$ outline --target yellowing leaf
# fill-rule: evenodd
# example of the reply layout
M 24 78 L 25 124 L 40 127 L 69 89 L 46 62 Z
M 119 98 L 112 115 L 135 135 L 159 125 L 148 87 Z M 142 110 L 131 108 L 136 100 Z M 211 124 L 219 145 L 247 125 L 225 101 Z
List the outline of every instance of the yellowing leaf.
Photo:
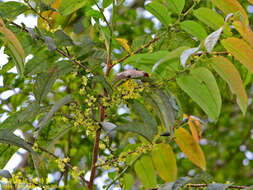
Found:
M 215 70 L 228 84 L 232 92 L 236 94 L 237 98 L 237 102 L 240 107 L 240 108 L 245 115 L 248 103 L 248 98 L 244 87 L 243 82 L 241 78 L 239 73 L 235 67 L 229 60 L 224 57 L 220 56 L 217 57 L 214 57 L 210 60 L 212 60 L 212 64 L 211 65 Z
M 128 44 L 128 41 L 126 39 L 120 38 L 116 38 L 116 39 L 124 49 L 128 52 L 130 52 L 130 48 Z
M 16 37 L 12 31 L 5 27 L 4 23 L 0 18 L 0 34 L 1 32 L 4 36 L 4 42 L 5 42 L 8 49 L 9 49 L 13 59 L 16 65 L 18 72 L 22 77 L 24 70 L 25 54 L 22 46 L 19 41 Z
M 199 121 L 192 117 L 189 117 L 189 121 L 188 122 L 190 130 L 192 134 L 192 135 L 196 141 L 198 144 L 199 142 L 199 137 L 201 137 L 201 134 L 202 130 L 201 125 Z
M 249 26 L 244 25 L 243 23 L 239 21 L 235 21 L 234 23 L 233 21 L 233 24 L 236 29 L 245 40 L 253 47 L 253 33 Z
M 58 16 L 60 16 L 60 13 L 52 10 L 47 10 L 49 11 L 45 11 L 41 13 L 42 16 L 48 20 L 51 26 L 53 26 L 55 21 L 55 18 Z M 38 17 L 37 23 L 39 28 L 43 28 L 49 30 L 50 28 L 47 21 L 46 21 L 40 17 Z M 50 6 L 53 8 L 58 9 L 60 5 L 62 0 L 55 0 L 53 4 Z
M 225 13 L 227 15 L 231 13 L 237 13 L 235 12 L 240 11 L 242 13 L 243 17 L 243 19 L 246 25 L 250 24 L 249 23 L 247 14 L 244 9 L 241 5 L 237 0 L 212 0 L 212 3 Z
M 248 0 L 249 3 L 253 4 L 253 0 Z
M 221 41 L 222 45 L 238 60 L 246 67 L 247 67 L 250 72 L 253 73 L 253 50 L 247 43 L 240 39 L 234 37 L 230 37 Z
M 137 160 L 134 166 L 135 171 L 138 177 L 141 181 L 145 189 L 151 189 L 156 187 L 157 186 L 157 182 L 156 175 L 153 165 L 152 160 L 149 156 L 143 156 L 141 159 Z
M 204 170 L 206 169 L 206 162 L 204 154 L 201 148 L 197 142 L 195 140 L 189 133 L 186 129 L 180 128 L 179 128 L 175 130 L 175 140 L 179 147 L 184 153 L 188 158 L 189 160 L 199 167 Z
M 174 153 L 170 145 L 161 143 L 162 144 L 156 144 L 153 148 L 152 155 L 152 159 L 155 167 L 160 177 L 164 180 L 168 182 L 171 182 L 176 180 L 177 178 L 177 171 L 176 158 Z

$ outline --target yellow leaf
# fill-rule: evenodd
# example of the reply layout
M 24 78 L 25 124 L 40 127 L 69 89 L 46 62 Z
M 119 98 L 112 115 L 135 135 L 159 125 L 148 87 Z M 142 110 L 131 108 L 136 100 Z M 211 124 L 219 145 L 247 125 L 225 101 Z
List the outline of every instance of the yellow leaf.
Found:
M 248 25 L 249 23 L 247 14 L 243 7 L 241 5 L 237 0 L 212 0 L 213 4 L 219 8 L 221 10 L 227 15 L 231 13 L 235 13 L 239 11 L 241 12 L 243 16 L 243 20 L 248 27 Z
M 179 128 L 175 130 L 175 140 L 179 147 L 184 153 L 192 163 L 193 163 L 199 167 L 204 170 L 206 170 L 206 162 L 204 154 L 200 146 L 199 145 L 186 129 L 182 128 Z
M 201 125 L 199 121 L 192 117 L 189 117 L 189 122 L 188 120 L 189 127 L 193 137 L 198 144 L 199 142 L 199 136 L 201 136 L 201 134 L 202 130 Z M 199 134 L 198 132 L 199 130 Z
M 253 0 L 248 0 L 249 3 L 253 4 Z
M 221 41 L 222 44 L 225 48 L 228 51 L 238 60 L 246 67 L 247 67 L 250 72 L 253 73 L 253 50 L 247 43 L 240 39 L 234 37 L 230 37 Z
M 152 159 L 155 167 L 159 175 L 164 181 L 171 182 L 176 180 L 177 178 L 177 171 L 176 158 L 174 153 L 170 145 L 161 143 L 162 144 L 158 144 L 154 145 L 152 152 Z
M 236 29 L 245 40 L 253 47 L 253 33 L 249 26 L 244 25 L 243 23 L 239 21 L 235 21 L 234 23 L 233 21 L 233 24 Z
M 47 10 L 49 11 L 45 11 L 41 13 L 42 16 L 48 20 L 51 26 L 53 26 L 55 21 L 55 18 L 61 15 L 59 14 L 61 13 L 51 10 Z M 37 24 L 39 28 L 43 28 L 47 30 L 51 29 L 50 28 L 47 21 L 46 21 L 40 17 L 38 17 Z M 50 6 L 53 8 L 58 9 L 62 0 L 55 0 L 55 2 Z
M 5 25 L 2 19 L 0 19 L 0 34 L 1 32 L 4 36 L 4 42 L 5 42 L 8 49 L 9 49 L 12 56 L 16 65 L 18 71 L 20 75 L 22 75 L 24 70 L 25 54 L 25 53 L 22 46 L 19 41 L 16 37 L 14 33 L 12 31 L 5 27 Z
M 128 52 L 130 52 L 130 48 L 128 44 L 128 41 L 126 39 L 120 38 L 116 38 L 116 39 L 124 49 Z
M 240 74 L 237 70 L 235 66 L 226 58 L 221 56 L 217 56 L 219 57 L 214 57 L 210 60 L 212 60 L 212 64 L 211 65 L 214 69 L 228 84 L 233 94 L 234 93 L 235 93 L 237 97 L 237 102 L 244 115 L 246 112 L 248 103 L 248 99 Z

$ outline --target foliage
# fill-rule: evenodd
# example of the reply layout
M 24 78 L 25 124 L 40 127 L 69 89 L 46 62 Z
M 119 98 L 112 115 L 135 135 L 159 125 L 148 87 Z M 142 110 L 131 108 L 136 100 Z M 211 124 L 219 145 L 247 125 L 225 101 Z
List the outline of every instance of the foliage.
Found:
M 22 189 L 40 187 L 46 189 L 100 189 L 113 189 L 117 187 L 127 190 L 134 189 L 177 189 L 190 187 L 212 189 L 245 188 L 253 183 L 252 162 L 253 157 L 252 146 L 252 97 L 253 48 L 252 15 L 246 11 L 252 0 L 211 0 L 206 1 L 192 0 L 160 0 L 149 2 L 138 0 L 132 2 L 121 0 L 25 0 L 21 2 L 0 2 L 0 44 L 9 60 L 1 69 L 3 84 L 0 88 L 2 93 L 13 92 L 8 98 L 1 96 L 0 153 L 0 182 L 3 188 L 9 186 Z M 27 150 L 22 156 L 22 161 L 12 174 L 3 168 L 19 147 Z M 15 20 L 21 14 L 37 16 L 37 26 L 33 28 L 17 24 Z M 22 131 L 22 138 L 13 133 L 17 130 Z M 9 72 L 14 66 L 18 72 Z M 235 186 L 228 180 L 243 186 Z M 49 181 L 48 176 L 54 176 Z

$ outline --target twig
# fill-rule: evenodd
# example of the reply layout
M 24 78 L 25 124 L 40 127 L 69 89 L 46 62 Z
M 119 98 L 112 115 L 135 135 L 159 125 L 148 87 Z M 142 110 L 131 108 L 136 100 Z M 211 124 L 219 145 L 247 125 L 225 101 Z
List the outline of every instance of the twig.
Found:
M 74 58 L 68 53 L 65 52 L 59 48 L 56 48 L 56 51 L 61 55 L 67 58 L 71 61 L 76 64 L 82 68 L 86 70 L 88 69 L 87 67 L 81 64 L 81 62 Z M 23 30 L 28 33 L 30 32 L 25 28 L 27 27 L 23 27 L 19 25 L 12 21 L 7 21 L 9 20 L 3 19 L 6 21 L 11 23 L 9 24 L 11 24 Z M 44 40 L 40 37 L 38 37 L 38 39 L 44 42 Z
M 108 190 L 121 176 L 127 171 L 129 167 L 133 165 L 142 155 L 141 153 L 140 155 L 133 160 L 130 165 L 127 165 L 118 176 L 116 176 L 113 180 L 106 188 L 106 190 Z
M 46 149 L 42 147 L 38 146 L 38 147 L 41 151 L 46 153 L 56 159 L 59 159 L 59 157 L 54 154 Z M 90 183 L 86 180 L 85 179 L 82 175 L 79 175 L 80 179 L 86 184 Z M 73 168 L 73 166 L 67 162 L 63 162 L 65 165 L 66 166 L 72 170 Z M 26 142 L 29 144 L 32 146 L 33 146 L 33 143 Z
M 43 16 L 38 12 L 37 11 L 37 10 L 33 8 L 29 2 L 30 1 L 25 1 L 31 10 L 37 15 L 41 18 L 46 21 L 49 27 L 49 28 L 53 28 L 52 27 L 48 19 Z
M 152 40 L 146 44 L 142 47 L 135 51 L 131 53 L 130 53 L 127 55 L 116 61 L 114 62 L 117 63 L 113 65 L 113 66 L 117 64 L 118 63 L 120 63 L 124 61 L 131 56 L 132 56 L 139 53 L 144 49 L 147 48 L 152 44 L 159 40 L 166 32 L 157 37 Z

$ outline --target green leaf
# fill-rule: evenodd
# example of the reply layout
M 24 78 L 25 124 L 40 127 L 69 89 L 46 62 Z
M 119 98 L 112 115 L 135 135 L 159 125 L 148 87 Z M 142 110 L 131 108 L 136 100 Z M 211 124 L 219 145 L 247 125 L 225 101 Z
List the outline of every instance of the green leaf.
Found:
M 28 151 L 32 154 L 32 158 L 33 158 L 34 165 L 39 176 L 43 177 L 45 180 L 46 171 L 45 166 L 38 156 L 34 151 L 30 145 L 26 143 L 23 139 L 17 136 L 8 130 L 4 129 L 0 129 L 0 143 L 3 143 L 12 145 L 16 146 L 20 148 L 22 148 Z
M 152 151 L 152 159 L 155 167 L 159 175 L 164 181 L 171 182 L 176 180 L 177 178 L 177 169 L 176 158 L 174 153 L 172 149 L 168 144 L 161 143 L 159 144 L 155 144 Z
M 19 127 L 20 125 L 18 118 L 18 114 L 14 114 L 10 116 L 6 119 L 0 124 L 0 129 L 7 129 L 5 130 L 13 131 Z
M 179 128 L 175 130 L 175 140 L 179 147 L 182 151 L 188 158 L 190 161 L 199 167 L 204 170 L 206 169 L 206 162 L 204 154 L 200 146 L 199 145 L 186 129 L 182 128 Z
M 34 118 L 40 111 L 40 106 L 38 102 L 33 102 L 27 106 L 25 110 L 21 111 L 18 116 L 18 120 L 22 122 L 27 121 Z
M 185 4 L 185 0 L 166 0 L 167 5 L 170 10 L 175 13 L 179 15 L 180 15 L 183 9 Z
M 123 183 L 122 181 L 123 185 L 123 189 L 126 190 L 130 190 L 132 186 L 134 183 L 134 179 L 132 175 L 128 173 L 126 173 L 125 175 L 124 173 L 123 179 Z
M 213 76 L 212 72 L 210 72 L 207 68 L 203 67 L 199 67 L 195 69 L 192 69 L 190 73 L 197 79 L 201 82 L 205 83 L 206 86 L 209 90 L 210 91 L 213 98 L 216 104 L 216 106 L 218 110 L 218 116 L 220 113 L 222 102 L 220 92 L 214 76 Z
M 48 48 L 51 52 L 55 51 L 57 47 L 56 46 L 55 42 L 53 38 L 47 36 L 43 36 L 44 41 Z
M 71 95 L 66 95 L 53 105 L 50 111 L 44 115 L 40 121 L 39 122 L 38 127 L 37 125 L 38 129 L 38 134 L 43 128 L 43 127 L 47 125 L 52 117 L 53 117 L 54 113 L 58 111 L 63 105 L 73 102 L 73 97 L 72 99 Z
M 139 115 L 142 119 L 145 125 L 148 126 L 153 133 L 153 135 L 156 135 L 158 131 L 157 130 L 157 124 L 152 114 L 147 110 L 145 106 L 136 100 L 134 100 L 134 103 L 132 105 L 133 110 L 135 111 L 137 115 Z
M 205 39 L 207 37 L 207 33 L 204 27 L 200 24 L 194 21 L 190 20 L 188 20 L 181 22 L 180 25 L 181 28 L 188 33 L 197 38 L 201 41 Z
M 153 53 L 149 53 L 137 54 L 130 57 L 124 61 L 124 64 L 129 64 L 138 69 L 148 73 L 152 73 L 152 69 L 154 64 L 166 56 L 170 52 L 162 50 Z
M 207 190 L 224 190 L 228 188 L 228 187 L 232 185 L 233 184 L 224 184 L 216 183 L 212 183 L 208 185 L 206 189 Z
M 159 116 L 161 117 L 160 119 L 165 127 L 166 127 L 167 131 L 169 132 L 172 137 L 173 135 L 173 128 L 175 120 L 175 114 L 172 106 L 168 96 L 162 91 L 158 89 L 156 91 L 151 94 L 150 95 L 150 96 L 156 104 L 159 109 Z
M 157 187 L 157 183 L 156 174 L 153 166 L 152 159 L 148 156 L 144 156 L 140 158 L 142 159 L 137 160 L 135 164 L 134 163 L 134 168 L 136 173 L 138 177 L 141 181 L 145 189 L 149 189 Z
M 35 82 L 33 90 L 34 94 L 35 97 L 38 102 L 41 103 L 45 97 L 46 97 L 54 83 L 57 77 L 57 75 L 55 71 L 52 71 L 48 73 L 42 73 L 38 74 L 38 75 Z
M 181 76 L 176 79 L 177 83 L 181 89 L 189 95 L 204 111 L 212 120 L 217 120 L 220 110 L 217 106 L 212 94 L 205 84 L 202 83 L 197 79 L 192 76 L 188 75 L 189 76 Z
M 103 1 L 102 5 L 104 9 L 105 8 L 109 6 L 111 3 L 112 5 L 112 1 L 114 0 L 103 0 Z
M 113 91 L 112 87 L 111 86 L 105 77 L 101 75 L 98 75 L 94 77 L 94 81 L 97 82 L 101 83 L 105 89 L 108 94 L 111 95 L 112 95 Z
M 8 1 L 10 2 L 0 2 L 0 15 L 1 17 L 13 20 L 19 15 L 23 13 L 28 10 L 30 9 L 22 3 L 17 2 L 13 1 Z
M 211 60 L 211 65 L 218 74 L 226 81 L 230 88 L 233 94 L 234 93 L 235 93 L 237 97 L 237 102 L 243 114 L 245 114 L 247 109 L 248 103 L 248 99 L 247 94 L 244 87 L 243 82 L 241 78 L 240 74 L 237 70 L 235 66 L 226 58 L 221 56 L 217 56 L 219 57 L 213 57 Z
M 148 126 L 144 123 L 140 122 L 137 122 L 133 121 L 135 122 L 131 122 L 120 124 L 117 128 L 116 126 L 115 130 L 123 131 L 127 131 L 136 133 L 143 136 L 144 137 L 151 142 L 152 142 L 153 138 L 156 133 Z
M 64 16 L 68 15 L 74 12 L 82 7 L 87 4 L 88 1 L 80 0 L 62 0 L 62 1 L 59 8 L 60 13 Z
M 71 46 L 73 45 L 73 41 L 69 35 L 62 30 L 58 30 L 54 33 L 56 44 L 60 46 Z
M 253 50 L 246 42 L 241 39 L 233 37 L 231 37 L 221 41 L 221 43 L 225 48 L 228 52 L 229 52 L 239 61 L 252 73 L 253 73 L 253 61 L 252 63 L 253 57 Z
M 235 13 L 239 11 L 240 11 L 240 12 L 243 16 L 243 20 L 247 27 L 249 23 L 248 18 L 248 16 L 246 12 L 240 3 L 236 0 L 212 0 L 212 3 L 225 13 L 227 15 L 231 13 Z
M 202 7 L 194 11 L 194 16 L 196 17 L 202 22 L 208 26 L 215 30 L 219 29 L 224 24 L 224 20 L 222 16 L 208 8 Z
M 0 34 L 1 32 L 4 36 L 4 41 L 6 44 L 6 46 L 10 53 L 12 58 L 13 58 L 17 68 L 17 70 L 20 76 L 22 76 L 24 71 L 25 53 L 22 46 L 17 38 L 12 31 L 6 28 L 3 21 L 0 18 Z
M 0 143 L 0 169 L 4 168 L 6 164 L 7 164 L 9 160 L 18 149 L 17 147 L 11 146 L 7 144 L 2 144 Z
M 161 4 L 156 2 L 154 2 L 147 4 L 145 7 L 145 9 L 155 16 L 163 25 L 167 26 L 171 23 L 171 19 L 169 11 L 167 10 L 165 6 Z

